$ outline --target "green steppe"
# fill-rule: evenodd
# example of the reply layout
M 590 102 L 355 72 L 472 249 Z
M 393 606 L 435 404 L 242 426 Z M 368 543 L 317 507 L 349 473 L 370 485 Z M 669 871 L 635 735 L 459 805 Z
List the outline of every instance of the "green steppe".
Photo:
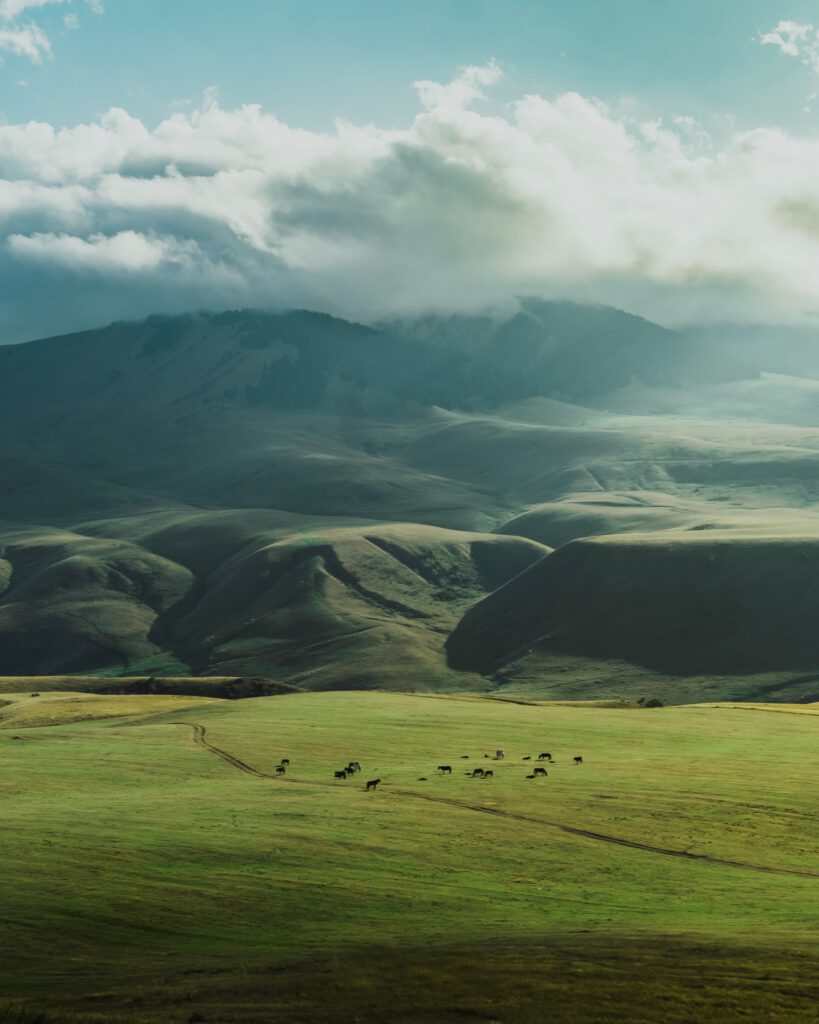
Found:
M 814 1021 L 819 989 L 819 842 L 818 706 L 698 706 L 646 709 L 506 702 L 484 697 L 359 693 L 310 693 L 241 701 L 169 696 L 112 696 L 60 693 L 0 697 L 0 964 L 0 1020 L 20 1022 L 381 1022 L 516 1021 L 599 1022 Z M 499 747 L 507 752 L 490 781 L 470 780 L 464 773 Z M 545 750 L 556 757 L 547 779 L 528 780 L 529 761 Z M 342 783 L 331 776 L 351 759 L 362 761 L 364 773 Z M 282 757 L 292 760 L 285 779 L 269 778 Z M 381 789 L 366 794 L 364 781 L 381 777 Z M 453 777 L 436 775 L 438 764 L 452 764 Z

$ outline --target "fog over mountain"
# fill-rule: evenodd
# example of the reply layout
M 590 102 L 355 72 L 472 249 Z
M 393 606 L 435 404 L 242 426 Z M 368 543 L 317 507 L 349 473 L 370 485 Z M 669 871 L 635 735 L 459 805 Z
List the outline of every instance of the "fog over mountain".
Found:
M 193 109 L 181 108 L 153 127 L 116 105 L 92 122 L 63 126 L 36 120 L 0 125 L 0 341 L 7 342 L 94 326 L 109 319 L 204 308 L 307 306 L 358 319 L 483 310 L 487 305 L 509 312 L 518 294 L 614 304 L 671 325 L 725 321 L 810 324 L 819 311 L 816 300 L 818 148 L 812 140 L 767 126 L 725 133 L 678 112 L 650 120 L 572 90 L 553 96 L 525 94 L 502 105 L 492 100 L 504 74 L 499 62 L 461 67 L 449 82 L 416 81 L 418 110 L 408 123 L 390 128 L 338 118 L 332 130 L 307 130 L 254 103 L 226 109 L 211 89 Z

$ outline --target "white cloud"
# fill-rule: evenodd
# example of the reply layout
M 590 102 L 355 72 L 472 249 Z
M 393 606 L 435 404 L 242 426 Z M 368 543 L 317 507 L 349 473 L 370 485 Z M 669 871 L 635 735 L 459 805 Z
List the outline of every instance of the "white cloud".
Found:
M 23 26 L 13 26 L 6 28 L 0 27 L 0 51 L 5 51 L 14 55 L 26 57 L 35 63 L 40 63 L 44 57 L 51 56 L 51 46 L 47 36 L 39 27 L 33 24 Z
M 801 23 L 790 20 L 782 20 L 775 28 L 760 37 L 759 42 L 763 45 L 772 45 L 777 46 L 783 55 L 796 58 L 819 75 L 819 32 L 811 23 Z
M 484 66 L 470 66 L 462 67 L 452 82 L 445 84 L 428 81 L 415 81 L 414 86 L 425 109 L 461 109 L 468 104 L 485 98 L 483 87 L 492 85 L 502 77 L 502 70 L 495 60 Z
M 97 234 L 85 239 L 66 234 L 11 235 L 7 243 L 13 253 L 27 259 L 59 264 L 70 269 L 140 273 L 156 270 L 166 264 L 185 264 L 195 255 L 196 245 L 182 243 L 172 238 L 149 237 L 134 231 L 123 231 L 111 236 Z
M 37 64 L 41 63 L 43 58 L 52 56 L 51 42 L 43 27 L 35 21 L 20 22 L 20 17 L 28 12 L 32 12 L 48 6 L 70 4 L 75 0 L 0 0 L 0 51 L 27 58 Z M 68 29 L 77 29 L 80 24 L 79 17 L 72 11 L 63 16 L 64 27 Z M 99 0 L 87 0 L 89 8 L 97 14 L 103 13 L 103 7 Z
M 497 113 L 476 105 L 501 72 L 492 66 L 462 69 L 451 84 L 418 83 L 420 111 L 404 128 L 387 130 L 340 121 L 329 133 L 290 126 L 255 105 L 224 110 L 211 92 L 197 109 L 175 113 L 153 129 L 117 108 L 96 122 L 59 129 L 41 122 L 0 127 L 0 339 L 72 328 L 92 315 L 100 319 L 183 308 L 287 304 L 310 305 L 361 318 L 426 309 L 466 309 L 507 302 L 518 293 L 612 302 L 667 322 L 714 318 L 777 320 L 819 316 L 819 141 L 766 129 L 710 135 L 703 126 L 683 115 L 643 124 L 575 92 L 549 98 L 528 94 Z M 59 292 L 68 269 L 72 289 Z
M 64 4 L 72 0 L 0 0 L 0 18 L 11 20 L 15 19 L 28 10 L 55 4 Z

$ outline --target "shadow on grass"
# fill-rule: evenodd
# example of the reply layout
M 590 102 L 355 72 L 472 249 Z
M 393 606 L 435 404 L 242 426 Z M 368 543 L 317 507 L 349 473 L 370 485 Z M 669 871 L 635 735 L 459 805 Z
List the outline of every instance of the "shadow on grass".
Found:
M 42 1006 L 10 1006 L 0 1012 L 0 1024 L 451 1024 L 469 1022 L 481 1024 L 641 1024 L 815 1024 L 819 987 L 819 954 L 690 944 L 664 939 L 615 941 L 573 936 L 567 941 L 518 945 L 495 942 L 425 950 L 344 950 L 325 959 L 221 973 L 191 972 L 170 982 L 140 988 L 42 1000 Z

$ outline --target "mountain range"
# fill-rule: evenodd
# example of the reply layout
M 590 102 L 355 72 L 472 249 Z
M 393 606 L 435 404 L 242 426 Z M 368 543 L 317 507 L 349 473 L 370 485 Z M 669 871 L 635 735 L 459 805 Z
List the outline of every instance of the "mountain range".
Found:
M 819 664 L 810 624 L 819 604 L 813 564 L 819 559 L 819 362 L 810 332 L 783 330 L 780 336 L 722 328 L 679 333 L 611 308 L 525 299 L 506 316 L 423 316 L 366 326 L 307 311 L 240 311 L 160 317 L 0 349 L 0 674 L 91 673 L 262 675 L 307 688 L 488 689 L 524 680 L 531 690 L 559 691 L 566 657 L 608 667 L 593 679 L 612 679 L 612 664 L 666 674 L 775 672 L 801 679 Z

